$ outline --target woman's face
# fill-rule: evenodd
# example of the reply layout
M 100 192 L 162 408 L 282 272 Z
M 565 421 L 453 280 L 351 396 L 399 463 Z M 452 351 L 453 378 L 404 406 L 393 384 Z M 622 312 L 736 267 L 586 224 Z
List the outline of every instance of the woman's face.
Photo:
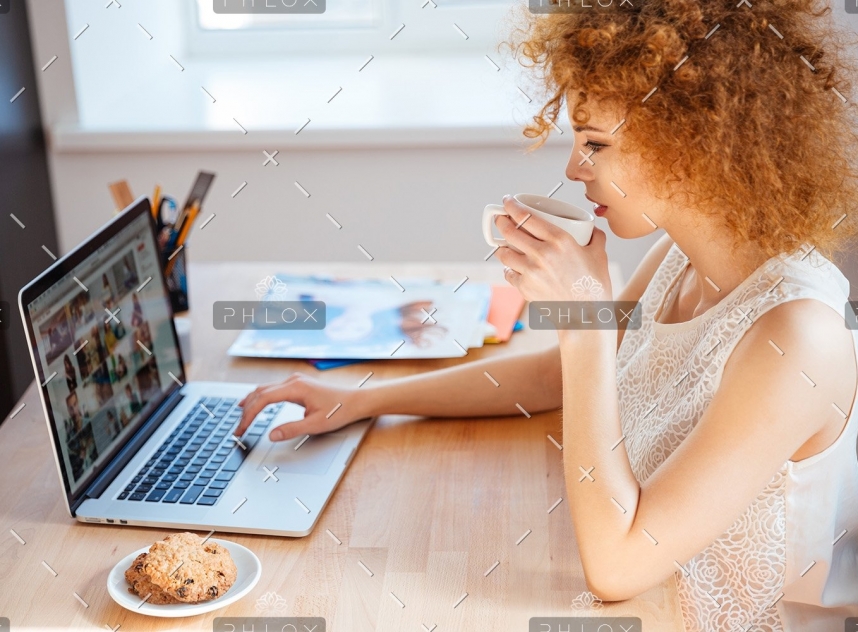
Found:
M 640 176 L 640 157 L 621 153 L 620 148 L 623 137 L 623 126 L 618 126 L 623 118 L 591 101 L 586 106 L 590 113 L 590 119 L 586 125 L 580 126 L 572 120 L 572 107 L 567 108 L 567 114 L 574 133 L 574 146 L 566 170 L 566 175 L 570 180 L 583 182 L 586 188 L 585 194 L 591 201 L 607 206 L 607 211 L 601 216 L 606 219 L 612 232 L 621 238 L 631 239 L 654 233 L 657 227 L 661 227 L 665 212 L 664 202 L 650 194 L 648 184 Z M 644 214 L 653 222 L 648 221 Z

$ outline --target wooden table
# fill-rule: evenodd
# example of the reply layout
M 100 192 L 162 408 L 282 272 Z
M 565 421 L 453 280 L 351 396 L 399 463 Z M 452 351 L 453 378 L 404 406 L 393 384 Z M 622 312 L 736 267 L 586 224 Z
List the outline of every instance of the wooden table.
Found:
M 238 602 L 209 614 L 182 619 L 156 619 L 120 608 L 106 592 L 106 577 L 118 559 L 169 534 L 170 530 L 77 523 L 66 514 L 35 383 L 20 401 L 27 406 L 0 428 L 0 615 L 10 618 L 13 630 L 27 628 L 153 630 L 182 629 L 211 630 L 214 617 L 264 615 L 260 599 L 265 596 L 286 608 L 267 615 L 324 616 L 329 630 L 338 632 L 450 630 L 525 631 L 532 616 L 575 616 L 572 602 L 586 590 L 567 503 L 548 509 L 566 495 L 561 452 L 547 436 L 562 442 L 560 413 L 456 420 L 384 415 L 371 430 L 311 535 L 299 538 L 221 534 L 252 549 L 262 561 L 263 575 L 253 591 Z M 214 300 L 254 300 L 254 285 L 267 275 L 281 272 L 403 277 L 425 274 L 448 280 L 503 282 L 499 264 L 367 264 L 275 264 L 267 263 L 191 264 L 192 352 L 189 374 L 192 379 L 269 382 L 298 370 L 338 383 L 355 384 L 372 369 L 375 380 L 451 366 L 462 359 L 371 361 L 319 373 L 306 361 L 232 359 L 224 354 L 237 332 L 212 330 L 211 305 Z M 576 613 L 640 616 L 646 631 L 670 632 L 682 629 L 672 579 L 635 599 Z M 554 333 L 524 329 L 508 343 L 470 350 L 466 362 L 552 343 Z M 611 270 L 615 288 L 620 287 L 617 267 Z

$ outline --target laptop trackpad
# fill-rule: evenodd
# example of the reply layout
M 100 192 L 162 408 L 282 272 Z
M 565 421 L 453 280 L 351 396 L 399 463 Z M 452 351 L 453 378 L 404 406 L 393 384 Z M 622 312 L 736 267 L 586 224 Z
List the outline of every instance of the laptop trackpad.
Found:
M 262 464 L 257 468 L 261 473 L 263 465 L 271 469 L 275 464 L 278 468 L 277 472 L 319 475 L 323 475 L 327 472 L 346 439 L 345 435 L 338 433 L 328 433 L 309 437 L 296 451 L 295 447 L 302 441 L 303 436 L 283 442 L 276 442 L 270 443 L 262 459 Z

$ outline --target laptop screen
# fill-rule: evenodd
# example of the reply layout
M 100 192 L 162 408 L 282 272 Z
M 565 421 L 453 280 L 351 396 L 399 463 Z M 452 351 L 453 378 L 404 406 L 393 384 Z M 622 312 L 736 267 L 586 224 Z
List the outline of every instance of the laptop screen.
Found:
M 34 335 L 36 361 L 40 366 L 44 392 L 70 494 L 74 495 L 136 431 L 147 417 L 184 378 L 172 324 L 169 298 L 163 279 L 148 212 L 130 208 L 137 216 L 78 263 L 26 306 Z

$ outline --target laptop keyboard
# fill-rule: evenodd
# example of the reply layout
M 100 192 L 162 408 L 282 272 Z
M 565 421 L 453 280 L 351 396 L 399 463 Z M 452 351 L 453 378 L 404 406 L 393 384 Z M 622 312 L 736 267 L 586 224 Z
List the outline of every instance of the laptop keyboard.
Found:
M 267 406 L 256 418 L 240 440 L 244 449 L 233 436 L 232 432 L 241 417 L 241 409 L 237 405 L 238 399 L 209 397 L 199 401 L 118 496 L 119 500 L 203 505 L 214 506 L 233 479 L 236 472 L 252 448 L 267 429 L 284 404 L 280 403 Z

